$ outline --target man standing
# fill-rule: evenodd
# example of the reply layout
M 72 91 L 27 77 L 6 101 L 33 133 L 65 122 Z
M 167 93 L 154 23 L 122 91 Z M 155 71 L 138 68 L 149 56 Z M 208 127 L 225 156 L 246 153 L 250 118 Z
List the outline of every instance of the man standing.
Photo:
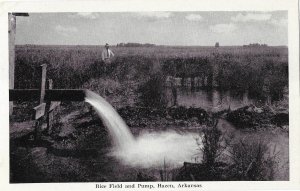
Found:
M 107 43 L 106 42 L 105 47 L 102 52 L 102 60 L 104 63 L 104 70 L 105 74 L 107 72 L 107 68 L 108 66 L 111 62 L 111 58 L 114 57 L 114 53 L 109 49 L 109 44 Z
M 102 52 L 102 60 L 105 62 L 110 62 L 110 58 L 114 57 L 114 53 L 109 49 L 109 44 L 107 43 L 106 42 L 105 47 Z

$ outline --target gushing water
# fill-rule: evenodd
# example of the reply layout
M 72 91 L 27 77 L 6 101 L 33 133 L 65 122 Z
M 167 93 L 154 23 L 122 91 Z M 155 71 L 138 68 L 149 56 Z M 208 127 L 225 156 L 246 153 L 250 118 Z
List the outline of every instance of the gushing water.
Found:
M 198 148 L 196 143 L 196 139 L 199 138 L 197 133 L 179 133 L 174 131 L 154 132 L 146 132 L 141 134 L 135 139 L 124 121 L 110 104 L 103 98 L 97 94 L 90 91 L 86 91 L 86 102 L 90 103 L 95 109 L 110 133 L 115 144 L 115 146 L 110 154 L 124 163 L 122 164 L 138 167 L 161 167 L 165 160 L 167 164 L 173 166 L 173 167 L 182 165 L 183 161 L 193 161 L 200 155 L 197 151 Z
M 91 91 L 87 90 L 86 93 L 86 102 L 90 103 L 95 109 L 99 116 L 102 120 L 104 124 L 107 128 L 113 140 L 116 145 L 117 148 L 125 148 L 132 144 L 134 142 L 134 138 L 129 129 L 124 121 L 121 117 L 109 103 L 103 98 L 99 95 Z

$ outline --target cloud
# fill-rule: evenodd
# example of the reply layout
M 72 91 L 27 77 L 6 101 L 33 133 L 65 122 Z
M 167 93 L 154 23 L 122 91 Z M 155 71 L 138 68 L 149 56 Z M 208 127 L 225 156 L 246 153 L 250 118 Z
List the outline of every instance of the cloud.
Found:
M 272 15 L 271 14 L 263 13 L 251 13 L 243 14 L 239 13 L 239 14 L 233 17 L 231 17 L 231 20 L 235 22 L 241 22 L 258 21 L 265 21 L 270 20 Z
M 237 26 L 235 24 L 231 23 L 227 24 L 219 24 L 211 26 L 210 25 L 210 30 L 215 33 L 229 33 L 234 32 L 237 28 Z
M 158 19 L 165 19 L 171 17 L 173 14 L 170 12 L 140 12 L 139 11 L 138 16 L 143 17 Z
M 94 20 L 92 19 L 96 19 L 100 16 L 99 15 L 98 13 L 90 12 L 79 12 L 74 14 L 69 15 L 71 19 L 72 18 L 83 18 L 90 19 Z
M 199 21 L 203 20 L 203 17 L 201 15 L 197 14 L 190 14 L 185 17 L 187 20 L 194 21 Z
M 71 32 L 72 33 L 78 32 L 78 29 L 75 27 L 71 26 L 67 26 L 57 25 L 55 28 L 56 31 L 61 34 L 65 36 L 69 36 Z
M 281 18 L 283 19 L 271 19 L 270 22 L 272 25 L 282 27 L 287 27 L 288 21 L 286 18 Z

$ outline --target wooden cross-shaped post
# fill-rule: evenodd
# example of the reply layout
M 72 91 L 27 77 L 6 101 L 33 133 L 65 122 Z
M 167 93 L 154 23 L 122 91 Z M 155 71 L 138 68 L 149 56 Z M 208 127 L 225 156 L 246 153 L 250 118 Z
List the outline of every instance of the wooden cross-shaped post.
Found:
M 44 64 L 40 66 L 41 77 L 40 92 L 40 96 L 39 105 L 35 107 L 34 106 L 34 110 L 33 119 L 36 120 L 35 127 L 35 139 L 38 140 L 40 139 L 42 130 L 42 125 L 44 121 L 44 117 L 46 114 L 47 129 L 49 135 L 52 131 L 52 128 L 54 113 L 53 111 L 60 105 L 60 102 L 54 102 L 48 101 L 47 103 L 45 102 L 46 82 L 46 70 L 47 66 L 48 65 Z M 48 89 L 52 89 L 53 87 L 53 80 L 49 78 L 48 83 Z
M 34 110 L 34 112 L 33 119 L 36 120 L 35 127 L 35 139 L 38 140 L 40 139 L 41 135 L 41 131 L 42 131 L 41 127 L 43 123 L 43 117 L 45 114 L 46 107 L 46 103 L 44 103 L 45 92 L 46 86 L 46 69 L 47 65 L 45 64 L 44 64 L 40 66 L 41 74 L 40 94 L 40 96 L 39 105 L 33 108 Z

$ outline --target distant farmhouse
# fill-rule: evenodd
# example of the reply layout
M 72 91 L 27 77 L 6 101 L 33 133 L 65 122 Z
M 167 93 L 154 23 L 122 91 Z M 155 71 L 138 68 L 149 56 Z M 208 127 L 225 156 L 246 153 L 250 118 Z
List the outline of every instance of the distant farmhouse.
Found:
M 252 43 L 254 44 L 244 45 L 242 46 L 244 47 L 268 47 L 268 45 L 266 44 Z
M 217 48 L 220 46 L 218 41 L 217 43 L 216 41 L 215 46 Z

